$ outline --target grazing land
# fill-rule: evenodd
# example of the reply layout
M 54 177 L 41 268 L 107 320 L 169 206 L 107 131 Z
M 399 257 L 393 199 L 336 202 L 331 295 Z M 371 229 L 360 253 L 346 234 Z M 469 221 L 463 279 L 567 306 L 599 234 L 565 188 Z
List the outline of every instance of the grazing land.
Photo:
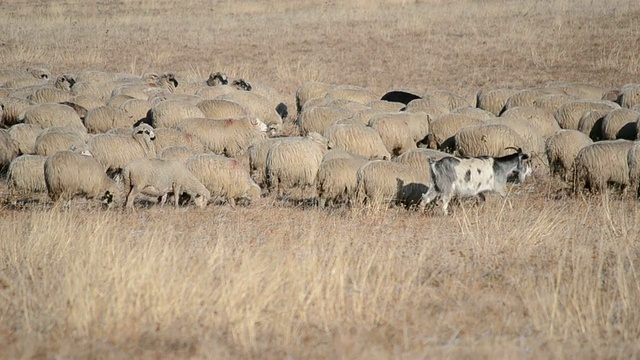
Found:
M 542 168 L 522 185 L 512 187 L 506 200 L 492 195 L 481 208 L 462 201 L 446 218 L 438 210 L 425 213 L 397 208 L 363 207 L 328 209 L 288 204 L 268 196 L 247 207 L 140 207 L 135 211 L 103 210 L 78 200 L 70 210 L 44 200 L 17 208 L 9 202 L 6 182 L 0 181 L 0 358 L 292 358 L 386 359 L 391 358 L 634 358 L 640 356 L 640 216 L 638 201 L 608 193 L 595 196 L 564 196 L 567 184 L 550 178 Z M 295 90 L 309 80 L 368 87 L 381 94 L 391 89 L 447 89 L 473 101 L 478 89 L 527 88 L 554 82 L 588 83 L 613 89 L 640 81 L 640 3 L 632 0 L 578 1 L 574 0 L 450 1 L 429 0 L 283 1 L 51 1 L 23 0 L 0 3 L 0 65 L 6 68 L 45 67 L 57 74 L 97 70 L 141 75 L 146 71 L 173 72 L 182 80 L 206 79 L 212 70 L 269 84 L 285 95 L 290 109 L 295 109 Z

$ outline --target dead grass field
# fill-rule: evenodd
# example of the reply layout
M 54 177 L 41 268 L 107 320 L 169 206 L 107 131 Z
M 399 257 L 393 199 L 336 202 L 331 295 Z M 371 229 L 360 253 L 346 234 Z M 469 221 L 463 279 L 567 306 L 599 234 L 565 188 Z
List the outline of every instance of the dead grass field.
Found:
M 326 210 L 286 206 L 267 198 L 247 208 L 147 208 L 131 213 L 76 207 L 68 212 L 45 204 L 22 209 L 0 206 L 0 358 L 276 358 L 405 359 L 428 358 L 635 358 L 640 356 L 640 215 L 637 202 L 605 195 L 591 198 L 554 198 L 561 184 L 539 176 L 513 191 L 506 203 L 493 196 L 483 208 L 456 206 L 454 216 L 425 215 L 401 209 L 346 209 Z M 175 72 L 184 79 L 203 78 L 215 70 L 274 85 L 293 106 L 295 89 L 306 80 L 367 86 L 381 93 L 394 88 L 448 89 L 472 98 L 478 88 L 521 88 L 562 81 L 584 82 L 612 87 L 637 81 L 640 70 L 640 3 L 631 0 L 577 1 L 384 0 L 328 1 L 62 1 L 19 0 L 0 3 L 0 63 L 2 67 L 46 66 L 55 74 L 92 69 L 139 74 L 147 70 Z

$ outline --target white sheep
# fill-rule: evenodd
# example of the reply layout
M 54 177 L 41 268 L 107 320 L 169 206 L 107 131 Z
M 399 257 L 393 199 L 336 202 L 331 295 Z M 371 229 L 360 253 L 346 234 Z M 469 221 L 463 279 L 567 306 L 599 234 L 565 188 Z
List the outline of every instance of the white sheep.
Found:
M 460 95 L 447 90 L 435 90 L 431 91 L 427 91 L 422 97 L 423 99 L 429 97 L 433 98 L 436 101 L 444 106 L 450 111 L 457 108 L 463 107 L 470 106 L 469 102 L 465 98 Z
M 44 166 L 47 156 L 33 155 L 22 155 L 17 157 L 11 162 L 7 175 L 7 179 L 9 190 L 12 195 L 20 194 L 43 193 L 47 191 L 44 173 Z
M 310 132 L 316 132 L 320 134 L 322 133 L 336 121 L 350 117 L 352 114 L 348 111 L 342 108 L 326 106 L 305 106 L 302 110 L 297 119 L 297 123 L 300 134 L 306 134 Z
M 491 90 L 481 90 L 477 92 L 476 99 L 476 105 L 477 107 L 490 112 L 496 116 L 499 116 L 506 104 L 509 98 L 519 92 L 519 90 L 511 89 L 495 89 Z
M 580 150 L 586 146 L 591 145 L 593 142 L 587 135 L 579 131 L 562 129 L 557 131 L 545 140 L 545 151 L 550 169 L 551 176 L 561 176 L 564 181 L 571 181 L 572 172 L 570 171 L 576 157 Z
M 48 157 L 44 165 L 44 174 L 47 191 L 52 200 L 55 201 L 62 199 L 69 201 L 76 196 L 83 196 L 90 199 L 97 198 L 109 204 L 118 203 L 121 198 L 121 193 L 117 183 L 106 175 L 101 164 L 96 161 L 93 157 L 80 154 L 70 150 L 58 152 Z
M 34 146 L 34 154 L 43 156 L 47 156 L 59 151 L 67 150 L 75 144 L 84 143 L 88 140 L 88 135 L 76 128 L 70 127 L 63 126 L 59 127 L 50 127 L 41 132 L 36 138 Z
M 380 99 L 380 96 L 372 90 L 368 88 L 352 85 L 338 85 L 330 88 L 324 96 L 334 99 L 348 100 L 362 104 L 375 100 Z
M 504 111 L 499 117 L 523 119 L 530 123 L 538 132 L 541 136 L 546 138 L 558 130 L 560 130 L 560 127 L 555 119 L 553 112 L 545 109 L 531 106 L 520 106 L 516 107 L 512 107 Z
M 602 124 L 605 117 L 612 110 L 592 110 L 594 111 L 589 111 L 583 114 L 578 124 L 578 128 L 577 130 L 585 134 L 590 137 L 594 141 L 598 141 L 603 140 L 603 133 Z
M 224 119 L 233 118 L 252 115 L 251 111 L 246 107 L 234 101 L 219 99 L 206 99 L 199 102 L 197 106 L 207 118 L 216 119 Z
M 175 126 L 185 119 L 192 118 L 204 118 L 205 116 L 201 110 L 196 106 L 176 100 L 165 100 L 167 101 L 162 101 L 152 107 L 148 114 L 147 121 L 155 128 L 167 127 L 167 128 Z
M 238 91 L 219 96 L 217 99 L 233 101 L 241 105 L 250 110 L 252 114 L 265 124 L 268 126 L 268 132 L 274 135 L 279 134 L 282 129 L 283 121 L 270 100 L 262 96 L 249 91 Z
M 37 136 L 45 129 L 41 126 L 36 124 L 17 124 L 10 127 L 8 131 L 11 138 L 15 140 L 18 144 L 21 154 L 35 154 L 35 144 Z
M 442 115 L 430 122 L 429 127 L 429 133 L 424 139 L 419 142 L 419 145 L 424 144 L 429 148 L 447 152 L 452 152 L 456 149 L 455 138 L 455 134 L 461 129 L 467 126 L 478 125 L 482 124 L 484 121 L 462 114 L 453 112 Z
M 431 120 L 430 116 L 425 113 L 390 113 L 377 115 L 371 118 L 369 125 L 376 130 L 379 134 L 388 151 L 393 155 L 398 155 L 410 149 L 417 148 L 417 143 L 426 137 L 429 133 L 429 124 Z
M 617 103 L 619 103 L 621 107 L 627 108 L 631 108 L 636 105 L 640 103 L 640 84 L 628 84 L 622 88 L 620 93 L 617 99 Z
M 177 208 L 179 204 L 179 199 L 182 194 L 186 194 L 193 200 L 197 207 L 204 208 L 207 204 L 210 198 L 210 193 L 194 174 L 191 173 L 185 164 L 179 161 L 156 158 L 145 158 L 132 159 L 122 170 L 124 187 L 124 191 L 126 195 L 126 200 L 125 207 L 132 209 L 134 204 L 135 197 L 140 193 L 149 196 L 160 198 L 160 205 L 163 206 L 167 199 L 169 193 L 173 193 L 174 201 L 174 206 Z
M 509 154 L 509 148 L 524 148 L 526 143 L 524 139 L 508 126 L 497 124 L 492 125 L 482 124 L 478 125 L 468 126 L 461 129 L 455 136 L 456 150 L 460 156 L 474 157 L 483 156 L 499 157 Z
M 411 166 L 395 162 L 380 160 L 375 160 L 367 163 L 360 167 L 357 172 L 357 197 L 358 201 L 375 206 L 394 204 L 398 205 L 402 204 L 406 207 L 414 206 L 419 204 L 423 194 L 427 191 L 430 184 L 430 179 L 427 173 L 419 171 Z
M 350 153 L 342 150 L 331 150 L 325 154 L 319 167 L 315 181 L 318 198 L 318 205 L 322 207 L 339 204 L 350 204 L 355 200 L 357 185 L 357 172 L 360 167 L 370 160 Z
M 249 162 L 249 170 L 251 178 L 262 188 L 266 188 L 266 159 L 270 147 L 277 142 L 284 141 L 299 140 L 303 137 L 275 137 L 273 138 L 267 138 L 259 139 L 251 143 L 247 149 L 247 153 Z
M 548 90 L 546 91 L 542 88 L 532 88 L 518 91 L 509 97 L 506 102 L 502 111 L 503 112 L 515 107 L 533 107 L 536 99 L 542 96 L 549 94 Z
M 217 154 L 223 154 L 229 157 L 242 157 L 251 143 L 258 139 L 266 138 L 267 126 L 261 121 L 253 117 L 244 117 L 235 119 L 218 120 L 203 118 L 195 118 L 185 119 L 176 126 L 177 129 L 200 140 L 207 150 Z
M 551 111 L 555 113 L 561 107 L 566 103 L 578 100 L 580 100 L 576 98 L 565 94 L 558 94 L 553 93 L 541 96 L 535 100 L 533 106 L 545 109 Z
M 246 168 L 235 159 L 213 154 L 198 154 L 186 160 L 186 166 L 204 185 L 209 190 L 212 199 L 218 199 L 224 201 L 233 206 L 239 201 L 246 201 L 253 202 L 259 200 L 261 193 L 261 189 L 251 178 Z
M 602 128 L 603 140 L 612 140 L 619 139 L 636 140 L 636 123 L 640 118 L 640 112 L 631 109 L 623 108 L 611 110 L 603 119 L 601 124 Z
M 51 103 L 41 104 L 33 105 L 26 109 L 24 113 L 24 123 L 31 124 L 37 124 L 44 127 L 67 126 L 81 128 L 85 128 L 80 117 L 74 109 L 67 105 Z
M 370 108 L 376 110 L 380 112 L 398 112 L 402 110 L 405 106 L 405 105 L 401 103 L 388 101 L 384 100 L 374 100 L 366 103 L 365 105 Z
M 4 129 L 0 129 L 0 174 L 4 173 L 4 172 L 10 164 L 13 159 L 20 155 L 20 150 L 18 142 L 11 138 L 8 131 Z
M 629 179 L 628 153 L 634 145 L 633 141 L 619 139 L 621 140 L 609 140 L 596 142 L 581 149 L 578 153 L 574 162 L 574 184 L 573 189 L 576 194 L 587 188 L 593 193 L 604 189 L 609 185 L 614 185 L 620 188 L 623 193 L 629 184 Z
M 322 98 L 336 85 L 321 82 L 313 81 L 308 81 L 300 85 L 296 91 L 295 95 L 296 99 L 297 113 L 300 114 L 307 101 L 316 98 Z
M 122 110 L 127 117 L 128 121 L 127 122 L 130 126 L 146 119 L 148 113 L 152 106 L 151 102 L 147 100 L 141 99 L 131 99 L 126 101 L 119 106 L 119 109 Z
M 449 113 L 454 114 L 464 115 L 478 120 L 483 121 L 493 118 L 495 115 L 485 110 L 476 107 L 467 106 L 461 107 L 454 109 Z
M 378 132 L 373 128 L 364 126 L 361 124 L 356 125 L 352 124 L 334 124 L 324 131 L 324 137 L 328 139 L 329 149 L 335 149 L 344 150 L 369 159 L 390 159 L 391 155 L 385 146 Z
M 580 119 L 586 112 L 596 110 L 613 110 L 620 107 L 619 105 L 613 102 L 604 100 L 578 100 L 574 101 L 571 101 L 561 106 L 554 114 L 556 120 L 562 129 L 577 129 Z
M 181 146 L 187 147 L 198 153 L 203 152 L 206 150 L 199 138 L 189 133 L 173 128 L 161 128 L 157 129 L 154 129 L 155 138 L 154 142 L 157 152 L 159 152 L 163 149 L 168 147 Z
M 134 159 L 145 157 L 155 157 L 157 154 L 154 142 L 155 136 L 154 128 L 146 124 L 141 124 L 131 130 L 130 135 L 100 134 L 93 136 L 87 143 L 90 151 L 98 162 L 103 165 L 104 169 L 110 173 L 118 173 L 129 162 Z
M 309 187 L 314 187 L 316 175 L 324 153 L 327 151 L 328 141 L 318 133 L 312 132 L 302 139 L 291 141 L 282 141 L 274 143 L 269 149 L 266 161 L 266 181 L 267 187 L 270 193 L 275 192 L 279 198 L 284 196 L 287 190 L 297 187 L 301 187 L 303 197 Z
M 425 97 L 410 101 L 404 109 L 403 111 L 407 113 L 419 113 L 428 114 L 432 118 L 436 118 L 446 113 L 450 112 L 449 107 L 445 104 L 441 103 L 440 100 L 435 97 Z
M 417 148 L 407 151 L 393 159 L 392 161 L 412 167 L 417 171 L 426 175 L 429 180 L 431 180 L 430 173 L 429 160 L 438 160 L 446 156 L 451 156 L 448 153 L 432 149 Z
M 25 99 L 19 98 L 12 98 L 9 97 L 5 98 L 0 98 L 0 107 L 2 110 L 0 120 L 0 126 L 7 127 L 20 123 L 24 122 L 24 114 L 25 110 L 33 105 L 31 101 Z
M 185 163 L 187 159 L 199 153 L 188 147 L 184 146 L 171 146 L 163 148 L 158 154 L 159 159 L 160 158 L 179 161 Z

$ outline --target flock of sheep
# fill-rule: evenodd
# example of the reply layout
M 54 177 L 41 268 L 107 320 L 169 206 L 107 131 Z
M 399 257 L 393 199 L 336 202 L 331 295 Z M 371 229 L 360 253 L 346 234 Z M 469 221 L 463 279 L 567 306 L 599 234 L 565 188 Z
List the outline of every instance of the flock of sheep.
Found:
M 90 71 L 53 77 L 46 68 L 30 68 L 26 70 L 0 69 L 0 170 L 13 199 L 47 193 L 53 201 L 81 196 L 131 208 L 142 198 L 163 204 L 172 196 L 175 207 L 188 200 L 203 208 L 210 203 L 249 203 L 272 193 L 275 199 L 313 199 L 321 206 L 361 203 L 417 205 L 432 184 L 429 163 L 451 155 L 463 157 L 501 157 L 521 148 L 528 154 L 535 168 L 572 183 L 575 193 L 586 188 L 596 192 L 614 184 L 624 192 L 630 186 L 637 195 L 640 170 L 640 128 L 640 84 L 630 84 L 614 89 L 582 84 L 553 84 L 523 90 L 499 89 L 480 91 L 474 100 L 443 90 L 394 89 L 382 95 L 363 87 L 315 82 L 302 83 L 296 93 L 297 118 L 290 119 L 284 96 L 268 85 L 242 79 L 231 79 L 217 71 L 201 81 L 183 82 L 172 73 L 135 75 Z

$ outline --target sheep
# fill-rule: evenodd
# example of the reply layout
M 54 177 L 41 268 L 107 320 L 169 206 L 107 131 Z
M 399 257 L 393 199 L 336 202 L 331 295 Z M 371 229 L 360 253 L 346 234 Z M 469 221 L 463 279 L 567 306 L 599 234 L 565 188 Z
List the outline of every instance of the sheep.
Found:
M 146 119 L 147 114 L 152 107 L 151 103 L 147 100 L 141 99 L 131 99 L 126 101 L 119 106 L 119 109 L 122 110 L 129 120 L 126 122 L 132 125 L 138 123 L 144 119 Z
M 419 148 L 410 150 L 393 159 L 392 161 L 395 162 L 407 165 L 424 174 L 430 179 L 429 160 L 438 160 L 446 156 L 451 156 L 448 153 L 441 151 L 430 149 Z
M 173 93 L 164 91 L 165 92 L 159 92 L 150 96 L 147 100 L 153 106 L 157 104 L 162 101 L 170 100 L 179 101 L 189 105 L 196 106 L 199 102 L 203 100 L 200 96 L 194 95 Z
M 312 132 L 305 137 L 299 140 L 275 142 L 268 150 L 266 162 L 266 180 L 267 188 L 270 193 L 276 193 L 279 198 L 283 197 L 287 190 L 297 186 L 302 187 L 303 197 L 308 187 L 314 187 L 316 175 L 324 153 L 327 151 L 328 141 L 318 133 Z
M 562 129 L 557 131 L 545 140 L 545 151 L 549 166 L 551 176 L 559 176 L 565 181 L 571 181 L 572 172 L 570 171 L 576 157 L 581 149 L 593 143 L 593 142 L 588 136 L 581 132 L 576 130 L 570 130 Z
M 469 102 L 463 97 L 459 95 L 449 91 L 445 90 L 435 90 L 433 91 L 429 91 L 422 96 L 423 99 L 428 97 L 432 98 L 436 101 L 444 106 L 450 111 L 457 108 L 461 107 L 470 106 Z
M 68 150 L 73 145 L 79 143 L 85 143 L 88 139 L 87 134 L 77 130 L 76 128 L 70 127 L 51 127 L 41 132 L 36 138 L 34 146 L 34 154 L 43 156 L 47 156 L 59 151 Z
M 450 113 L 464 115 L 476 119 L 483 121 L 488 120 L 495 117 L 495 115 L 485 110 L 475 107 L 467 106 L 463 106 L 465 107 L 460 107 L 452 110 Z
M 44 174 L 44 164 L 48 157 L 39 155 L 22 155 L 15 158 L 9 166 L 7 177 L 8 185 L 11 194 L 14 195 L 19 194 L 42 193 L 46 192 L 47 190 Z
M 611 110 L 596 110 L 592 111 L 589 111 L 583 114 L 578 124 L 578 131 L 579 131 L 587 135 L 594 141 L 598 141 L 603 140 L 603 133 L 602 124 L 605 117 Z
M 551 85 L 550 87 L 561 93 L 578 98 L 588 100 L 601 100 L 605 94 L 606 94 L 607 90 L 599 86 L 589 84 L 575 83 L 569 83 L 565 84 L 559 84 Z
M 161 128 L 157 129 L 154 129 L 155 138 L 154 142 L 157 152 L 159 152 L 163 149 L 174 146 L 182 146 L 187 147 L 198 153 L 205 151 L 205 147 L 201 141 L 195 135 L 173 128 Z
M 61 199 L 65 199 L 69 202 L 76 196 L 83 196 L 91 199 L 98 198 L 110 205 L 119 202 L 121 197 L 119 188 L 116 182 L 106 175 L 101 164 L 96 161 L 93 157 L 80 154 L 71 150 L 57 152 L 48 157 L 44 164 L 44 170 L 45 182 L 49 197 L 55 202 Z
M 246 201 L 253 202 L 258 200 L 261 195 L 261 189 L 251 178 L 247 170 L 235 159 L 213 154 L 198 154 L 186 160 L 186 167 L 201 181 L 211 194 L 211 198 L 223 200 L 234 207 L 238 201 Z
M 336 121 L 347 118 L 351 115 L 347 110 L 335 107 L 323 106 L 318 106 L 306 107 L 306 105 L 298 117 L 297 122 L 300 134 L 304 134 L 312 132 L 322 133 Z
M 217 72 L 211 72 L 208 79 L 205 81 L 206 85 L 210 87 L 215 87 L 225 85 L 229 85 L 236 88 L 238 90 L 250 91 L 252 89 L 251 85 L 242 79 L 233 79 L 230 81 L 228 77 L 225 73 Z
M 85 127 L 89 133 L 94 134 L 105 133 L 114 128 L 131 127 L 135 124 L 135 121 L 126 114 L 126 112 L 118 108 L 107 105 L 94 108 L 89 110 L 84 120 Z
M 494 125 L 483 124 L 464 127 L 455 135 L 456 150 L 459 155 L 471 157 L 484 156 L 498 157 L 507 155 L 507 149 L 512 148 L 522 148 L 525 144 L 525 140 L 516 132 L 509 127 L 505 125 L 494 124 Z
M 266 137 L 267 126 L 261 121 L 253 117 L 244 117 L 235 119 L 218 120 L 203 118 L 192 118 L 183 120 L 176 128 L 181 131 L 198 139 L 205 146 L 206 150 L 218 154 L 223 154 L 229 157 L 240 157 L 244 155 L 246 150 L 251 143 L 257 139 Z
M 425 138 L 429 132 L 430 115 L 423 113 L 388 113 L 374 116 L 370 121 L 369 125 L 376 130 L 379 134 L 388 151 L 393 155 L 398 155 L 406 151 L 417 147 L 417 142 Z
M 627 163 L 629 170 L 629 179 L 630 187 L 633 192 L 633 196 L 640 200 L 640 142 L 635 142 L 632 148 L 628 151 L 627 156 Z
M 450 112 L 450 111 L 447 105 L 443 104 L 439 100 L 434 97 L 426 97 L 418 99 L 412 101 L 405 107 L 404 112 L 409 113 L 419 113 L 428 114 L 431 118 L 435 118 L 444 114 Z
M 533 107 L 536 99 L 549 93 L 543 89 L 535 88 L 533 89 L 527 89 L 518 91 L 512 95 L 508 98 L 501 113 L 515 107 Z
M 429 125 L 429 133 L 424 139 L 420 141 L 418 145 L 424 144 L 429 148 L 451 153 L 456 149 L 455 138 L 455 134 L 461 129 L 467 126 L 483 124 L 483 121 L 462 114 L 454 113 L 448 113 L 441 116 L 432 121 Z
M 8 131 L 4 129 L 0 129 L 0 174 L 3 174 L 10 164 L 13 159 L 20 155 L 20 151 L 19 144 L 13 139 L 11 137 Z
M 109 174 L 119 173 L 126 164 L 132 160 L 143 157 L 155 157 L 157 153 L 154 142 L 155 138 L 155 133 L 153 128 L 147 124 L 141 124 L 132 129 L 130 135 L 100 134 L 94 136 L 88 140 L 89 150 L 95 158 L 104 168 Z
M 502 113 L 499 117 L 506 117 L 517 118 L 527 120 L 531 125 L 537 129 L 539 134 L 545 138 L 557 131 L 560 127 L 555 119 L 553 112 L 545 109 L 531 106 L 524 106 L 522 107 L 512 107 Z
M 318 169 L 315 182 L 318 199 L 318 206 L 322 208 L 328 205 L 334 205 L 342 203 L 350 204 L 355 198 L 357 186 L 357 170 L 370 160 L 363 157 L 352 154 L 342 150 L 330 150 L 323 158 Z
M 354 121 L 360 123 L 364 125 L 368 125 L 370 121 L 374 116 L 385 113 L 395 113 L 399 112 L 395 110 L 389 111 L 385 111 L 373 108 L 367 108 L 362 110 L 358 111 L 349 117 L 344 119 L 338 120 L 333 122 L 333 124 L 338 123 L 343 123 L 344 120 Z
M 631 108 L 637 104 L 640 104 L 640 84 L 630 84 L 622 88 L 621 92 L 616 101 L 621 107 L 626 108 Z
M 496 89 L 494 90 L 481 90 L 477 92 L 476 99 L 476 105 L 477 107 L 490 112 L 496 116 L 499 116 L 506 104 L 509 98 L 519 92 L 518 90 L 510 89 Z
M 278 137 L 274 138 L 258 139 L 251 143 L 247 149 L 247 153 L 249 161 L 249 169 L 251 178 L 262 188 L 266 188 L 266 159 L 270 147 L 277 142 L 284 141 L 294 141 L 302 139 L 302 137 Z
M 328 139 L 329 149 L 337 149 L 344 150 L 363 157 L 371 159 L 390 159 L 391 155 L 385 146 L 378 132 L 373 128 L 364 126 L 361 124 L 356 125 L 350 124 L 335 124 L 324 131 L 324 137 Z
M 226 84 L 214 85 L 206 86 L 196 91 L 195 95 L 203 99 L 214 99 L 220 96 L 240 91 L 250 91 L 251 85 L 242 79 L 238 79 Z
M 185 163 L 187 159 L 199 153 L 188 147 L 184 146 L 171 146 L 163 148 L 158 154 L 159 159 L 160 158 L 179 161 Z
M 71 89 L 74 94 L 94 97 L 105 103 L 110 99 L 113 89 L 119 85 L 119 84 L 112 82 L 101 82 L 79 81 L 76 78 L 77 82 L 73 85 Z
M 296 100 L 297 114 L 299 115 L 302 111 L 303 107 L 308 100 L 315 98 L 322 98 L 336 85 L 320 82 L 314 81 L 310 81 L 304 83 L 298 87 L 295 94 Z
M 374 100 L 364 104 L 369 108 L 383 112 L 398 112 L 406 106 L 401 103 L 383 100 Z
M 35 154 L 35 144 L 37 136 L 45 129 L 41 126 L 36 124 L 16 124 L 9 128 L 8 132 L 11 138 L 15 140 L 18 144 L 20 153 L 23 154 Z
M 566 129 L 577 129 L 580 119 L 587 111 L 600 110 L 613 110 L 620 107 L 619 105 L 613 102 L 604 100 L 578 100 L 574 101 L 571 101 L 561 106 L 554 114 L 557 121 L 561 128 Z
M 65 126 L 75 127 L 84 129 L 85 128 L 80 118 L 74 109 L 67 105 L 48 103 L 33 105 L 26 109 L 24 113 L 24 123 L 31 124 L 37 124 L 44 127 Z
M 640 112 L 625 108 L 621 108 L 610 111 L 602 121 L 602 134 L 604 140 L 612 140 L 619 139 L 636 140 L 636 123 L 640 117 Z
M 545 109 L 554 112 L 554 113 L 561 107 L 565 104 L 572 101 L 579 100 L 574 97 L 568 95 L 562 94 L 548 94 L 540 97 L 535 100 L 533 106 Z
M 175 208 L 178 208 L 180 196 L 184 193 L 188 195 L 193 200 L 197 207 L 204 208 L 207 204 L 210 198 L 210 192 L 187 167 L 184 163 L 174 160 L 155 158 L 139 158 L 131 161 L 122 169 L 124 189 L 126 196 L 125 208 L 133 209 L 134 201 L 136 196 L 141 193 L 145 195 L 160 198 L 160 206 L 164 205 L 170 192 L 173 193 Z
M 578 153 L 575 159 L 573 168 L 574 172 L 573 176 L 574 180 L 573 190 L 575 194 L 580 193 L 584 188 L 588 188 L 592 193 L 605 189 L 609 185 L 614 185 L 620 188 L 623 194 L 629 184 L 629 168 L 627 159 L 629 150 L 634 146 L 634 142 L 628 140 L 621 139 L 617 140 L 608 140 L 596 142 L 581 149 Z
M 206 99 L 199 102 L 197 106 L 207 118 L 216 119 L 224 119 L 233 118 L 252 115 L 252 112 L 244 106 L 234 101 L 218 99 Z
M 373 90 L 366 88 L 358 86 L 350 85 L 336 85 L 338 86 L 331 87 L 325 96 L 335 99 L 339 99 L 352 101 L 357 103 L 364 104 L 370 101 L 376 100 L 380 98 Z
M 174 127 L 179 124 L 182 120 L 190 118 L 204 118 L 205 116 L 203 112 L 196 106 L 187 104 L 176 100 L 166 100 L 154 105 L 149 111 L 147 115 L 147 122 L 155 128 L 167 127 L 166 128 Z
M 516 132 L 521 138 L 525 140 L 525 144 L 521 147 L 527 150 L 528 154 L 535 158 L 538 155 L 544 153 L 544 139 L 538 131 L 536 127 L 527 119 L 506 117 L 498 117 L 487 121 L 483 124 L 489 125 L 498 124 L 507 126 Z
M 0 98 L 0 108 L 2 108 L 2 113 L 0 119 L 0 127 L 9 127 L 16 124 L 20 123 L 24 121 L 24 114 L 25 110 L 34 104 L 30 101 L 25 99 L 17 98 Z
M 356 174 L 357 182 L 356 198 L 359 203 L 365 203 L 375 206 L 385 205 L 390 204 L 403 205 L 408 208 L 419 204 L 422 196 L 427 190 L 430 183 L 429 175 L 411 166 L 400 163 L 382 160 L 374 160 L 363 165 L 358 169 Z
M 110 96 L 106 102 L 106 105 L 115 108 L 119 108 L 126 102 L 130 100 L 134 100 L 137 98 L 127 95 L 119 94 L 121 95 Z M 142 99 L 137 99 L 140 100 Z
M 266 98 L 260 95 L 252 93 L 251 91 L 239 91 L 219 96 L 217 99 L 234 101 L 250 110 L 252 114 L 269 127 L 268 128 L 268 132 L 275 135 L 281 131 L 283 123 L 282 119 L 271 102 Z

